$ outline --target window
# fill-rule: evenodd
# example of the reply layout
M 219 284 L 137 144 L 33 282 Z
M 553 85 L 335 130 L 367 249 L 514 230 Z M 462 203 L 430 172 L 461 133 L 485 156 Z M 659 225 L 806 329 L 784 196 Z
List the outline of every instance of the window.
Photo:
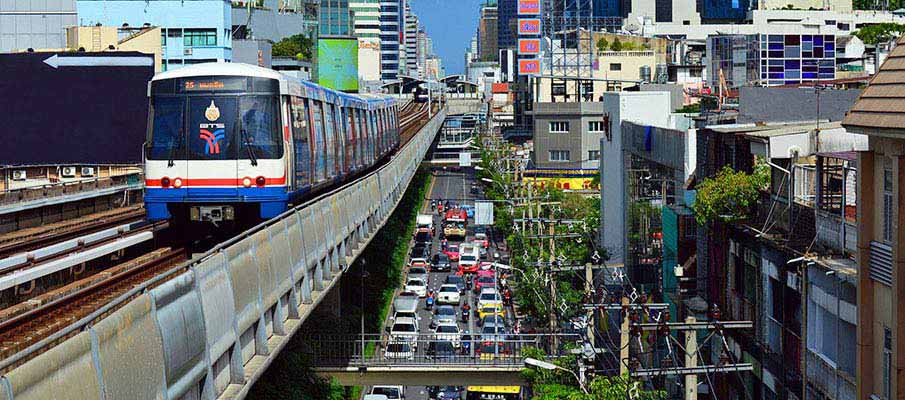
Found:
M 620 71 L 622 70 L 622 66 L 621 63 L 610 63 L 609 68 L 610 71 Z
M 604 121 L 589 121 L 588 126 L 588 131 L 592 133 L 601 133 L 605 132 L 605 128 Z
M 186 29 L 184 33 L 184 46 L 217 46 L 217 33 L 216 29 Z
M 554 161 L 559 162 L 570 161 L 570 155 L 568 150 L 549 150 L 549 161 Z
M 893 216 L 893 196 L 892 191 L 893 187 L 892 176 L 892 171 L 887 166 L 884 170 L 883 181 L 883 240 L 888 243 L 891 242 L 892 229 L 891 224 Z
M 569 121 L 554 121 L 549 123 L 549 129 L 550 133 L 569 133 Z
M 588 160 L 591 161 L 596 161 L 600 159 L 600 151 L 598 150 L 589 150 L 588 153 Z
M 884 336 L 883 363 L 883 379 L 882 388 L 883 394 L 882 398 L 887 400 L 890 399 L 891 391 L 891 375 L 892 353 L 891 345 L 892 347 L 891 332 L 889 328 L 884 327 Z

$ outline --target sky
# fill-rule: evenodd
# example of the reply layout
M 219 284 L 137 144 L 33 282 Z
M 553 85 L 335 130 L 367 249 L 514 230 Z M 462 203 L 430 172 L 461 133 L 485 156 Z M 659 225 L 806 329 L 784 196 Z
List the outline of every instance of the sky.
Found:
M 485 0 L 408 0 L 413 12 L 418 16 L 428 35 L 434 41 L 434 51 L 439 55 L 446 70 L 447 74 L 459 74 L 464 73 L 464 53 L 476 31 L 480 12 L 480 6 Z

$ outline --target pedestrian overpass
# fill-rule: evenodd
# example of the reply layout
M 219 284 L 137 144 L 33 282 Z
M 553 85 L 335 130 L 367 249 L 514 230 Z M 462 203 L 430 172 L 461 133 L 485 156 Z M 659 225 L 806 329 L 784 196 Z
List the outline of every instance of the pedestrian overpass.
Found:
M 447 114 L 445 106 L 421 127 L 383 166 L 351 183 L 321 195 L 239 235 L 201 255 L 139 283 L 81 320 L 60 322 L 57 327 L 40 326 L 35 329 L 54 329 L 54 333 L 0 362 L 0 399 L 243 399 L 295 333 L 385 223 L 401 199 Z

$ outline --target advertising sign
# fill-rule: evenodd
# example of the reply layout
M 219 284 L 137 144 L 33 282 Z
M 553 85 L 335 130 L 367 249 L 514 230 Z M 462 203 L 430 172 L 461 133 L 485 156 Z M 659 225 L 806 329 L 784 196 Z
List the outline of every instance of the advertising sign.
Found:
M 488 201 L 475 201 L 475 225 L 494 225 L 494 212 L 493 203 Z
M 531 18 L 527 19 L 518 19 L 518 35 L 539 35 L 541 32 L 541 28 L 540 30 L 541 23 L 540 19 L 535 18 Z
M 518 0 L 518 15 L 536 15 L 540 14 L 540 0 Z
M 518 59 L 519 65 L 519 75 L 538 75 L 540 72 L 540 59 Z
M 327 38 L 318 40 L 318 84 L 338 91 L 357 92 L 359 88 L 358 73 L 358 40 L 354 38 Z
M 540 52 L 541 41 L 538 39 L 519 39 L 519 54 L 524 55 L 532 55 L 539 54 Z

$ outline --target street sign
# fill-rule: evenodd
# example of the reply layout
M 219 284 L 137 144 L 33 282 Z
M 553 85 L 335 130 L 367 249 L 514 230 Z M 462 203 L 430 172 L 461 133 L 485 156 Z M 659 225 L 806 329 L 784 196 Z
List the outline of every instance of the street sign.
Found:
M 475 201 L 475 223 L 478 225 L 490 225 L 494 224 L 494 216 L 493 203 L 488 201 Z

